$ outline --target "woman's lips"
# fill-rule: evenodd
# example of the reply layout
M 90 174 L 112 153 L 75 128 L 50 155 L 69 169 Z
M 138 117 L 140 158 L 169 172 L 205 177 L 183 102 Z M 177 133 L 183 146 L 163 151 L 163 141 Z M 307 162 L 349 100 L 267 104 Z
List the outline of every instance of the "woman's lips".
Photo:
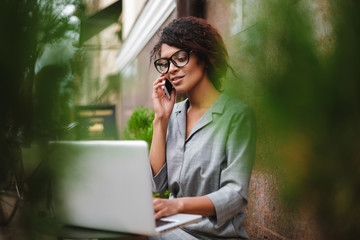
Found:
M 184 77 L 183 76 L 181 77 L 177 77 L 171 78 L 171 80 L 172 84 L 177 85 L 182 81 Z

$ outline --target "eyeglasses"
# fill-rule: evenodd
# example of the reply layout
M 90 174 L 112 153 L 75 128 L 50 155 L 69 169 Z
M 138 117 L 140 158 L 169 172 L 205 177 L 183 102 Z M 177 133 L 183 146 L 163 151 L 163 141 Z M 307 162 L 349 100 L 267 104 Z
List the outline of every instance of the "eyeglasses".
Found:
M 157 71 L 161 74 L 166 74 L 169 70 L 170 65 L 170 61 L 177 67 L 183 67 L 187 65 L 189 61 L 191 51 L 187 50 L 180 50 L 176 52 L 169 58 L 160 58 L 154 61 L 154 64 Z

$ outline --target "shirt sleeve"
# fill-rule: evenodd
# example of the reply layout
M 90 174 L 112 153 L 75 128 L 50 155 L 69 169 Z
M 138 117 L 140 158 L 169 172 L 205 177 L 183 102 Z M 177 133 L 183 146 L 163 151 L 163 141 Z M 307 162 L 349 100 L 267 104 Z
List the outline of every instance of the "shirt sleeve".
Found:
M 217 191 L 207 195 L 212 201 L 215 207 L 216 217 L 211 217 L 210 220 L 219 226 L 220 226 L 233 217 L 243 211 L 247 204 L 248 198 L 248 188 L 253 162 L 255 156 L 256 140 L 256 123 L 254 114 L 250 108 L 246 108 L 243 112 L 233 115 L 229 129 L 225 152 L 227 160 L 227 164 L 221 169 L 220 185 L 220 189 Z
M 153 192 L 157 193 L 161 193 L 165 191 L 167 188 L 167 164 L 165 161 L 165 163 L 158 173 L 154 176 L 153 175 L 152 172 L 151 167 L 150 165 L 151 176 L 153 176 L 153 177 L 152 180 L 152 186 Z

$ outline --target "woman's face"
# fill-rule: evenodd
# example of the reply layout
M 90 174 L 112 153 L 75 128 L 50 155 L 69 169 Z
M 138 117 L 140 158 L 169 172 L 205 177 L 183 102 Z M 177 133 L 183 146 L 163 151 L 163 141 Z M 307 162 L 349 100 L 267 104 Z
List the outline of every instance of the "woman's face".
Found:
M 170 80 L 177 92 L 182 93 L 188 92 L 195 88 L 199 82 L 203 81 L 207 81 L 206 77 L 205 64 L 199 61 L 196 55 L 192 53 L 190 53 L 189 61 L 187 65 L 183 67 L 177 67 L 172 63 L 170 62 L 169 70 L 165 75 L 166 78 Z M 161 49 L 161 57 L 169 58 L 176 52 L 180 50 L 180 49 L 166 44 L 162 44 Z

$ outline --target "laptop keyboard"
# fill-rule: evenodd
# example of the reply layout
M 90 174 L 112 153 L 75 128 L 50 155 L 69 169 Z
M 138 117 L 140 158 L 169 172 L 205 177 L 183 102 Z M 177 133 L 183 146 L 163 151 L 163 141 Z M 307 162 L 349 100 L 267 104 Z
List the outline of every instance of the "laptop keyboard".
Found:
M 173 221 L 169 221 L 157 219 L 156 222 L 156 227 L 162 226 L 170 223 L 173 223 Z

